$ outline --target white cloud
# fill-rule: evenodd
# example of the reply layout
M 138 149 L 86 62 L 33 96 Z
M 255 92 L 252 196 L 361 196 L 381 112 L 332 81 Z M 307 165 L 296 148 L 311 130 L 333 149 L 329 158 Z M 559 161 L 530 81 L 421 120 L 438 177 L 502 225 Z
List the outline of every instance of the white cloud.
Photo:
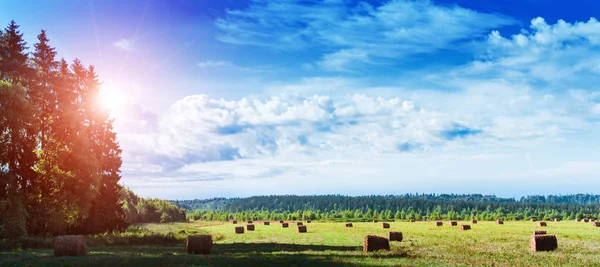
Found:
M 222 61 L 206 60 L 208 61 L 201 62 L 196 65 L 201 68 L 211 68 L 228 67 L 235 66 L 232 62 L 228 61 Z
M 349 66 L 376 63 L 382 61 L 389 61 L 416 54 L 436 52 L 441 49 L 454 49 L 457 43 L 479 38 L 491 29 L 516 23 L 512 19 L 501 15 L 481 13 L 458 6 L 447 6 L 437 5 L 429 1 L 395 0 L 376 5 L 360 2 L 353 5 L 329 1 L 318 1 L 310 4 L 298 1 L 272 2 L 255 1 L 246 10 L 229 10 L 225 17 L 217 20 L 216 25 L 223 33 L 218 39 L 228 43 L 265 46 L 290 50 L 314 47 L 322 51 L 335 51 L 323 53 L 318 65 L 325 70 L 338 71 L 347 71 Z M 380 59 L 373 62 L 372 58 Z
M 265 97 L 250 97 L 233 100 L 214 99 L 205 95 L 193 95 L 179 100 L 158 117 L 155 131 L 119 137 L 126 148 L 125 165 L 137 181 L 137 186 L 144 187 L 145 176 L 158 186 L 164 177 L 181 183 L 210 196 L 285 193 L 387 193 L 390 188 L 402 188 L 402 192 L 480 192 L 497 193 L 498 188 L 517 195 L 540 192 L 558 193 L 552 190 L 580 191 L 587 184 L 597 185 L 598 144 L 595 139 L 600 129 L 597 119 L 600 114 L 600 91 L 598 87 L 599 24 L 594 18 L 586 22 L 548 24 L 541 18 L 532 19 L 530 28 L 508 38 L 494 30 L 484 41 L 474 44 L 482 52 L 473 62 L 451 68 L 397 77 L 401 83 L 378 87 L 361 78 L 325 77 L 302 78 L 299 82 L 287 84 L 275 83 L 265 87 Z M 368 49 L 356 48 L 363 41 L 356 39 L 353 48 L 337 48 L 315 66 L 340 71 L 352 70 L 350 62 L 369 62 L 380 56 Z M 358 16 L 351 22 L 367 24 L 368 20 Z M 247 33 L 254 38 L 245 40 L 260 41 L 259 33 Z M 329 40 L 337 46 L 349 39 Z M 576 182 L 571 182 L 573 174 L 577 176 Z M 233 179 L 237 186 L 227 185 Z M 407 30 L 396 35 L 411 33 Z M 261 187 L 254 186 L 259 180 Z
M 134 41 L 131 39 L 122 39 L 113 43 L 113 47 L 114 46 L 123 50 L 130 52 L 134 51 Z

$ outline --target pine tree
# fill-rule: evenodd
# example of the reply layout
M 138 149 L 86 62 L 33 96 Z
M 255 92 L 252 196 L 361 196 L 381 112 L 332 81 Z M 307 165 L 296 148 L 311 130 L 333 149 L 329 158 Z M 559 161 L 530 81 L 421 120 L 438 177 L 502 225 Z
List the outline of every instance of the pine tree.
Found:
M 14 19 L 5 29 L 3 34 L 0 37 L 0 78 L 15 84 L 17 84 L 26 80 L 29 74 L 29 68 L 27 64 L 28 56 L 26 52 L 28 48 L 23 38 L 23 34 L 18 30 L 20 26 L 16 24 Z

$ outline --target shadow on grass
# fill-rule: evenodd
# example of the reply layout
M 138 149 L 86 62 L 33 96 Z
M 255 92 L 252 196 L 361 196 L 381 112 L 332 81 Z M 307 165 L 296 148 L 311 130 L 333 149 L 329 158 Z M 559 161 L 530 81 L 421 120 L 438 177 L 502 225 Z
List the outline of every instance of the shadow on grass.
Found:
M 260 252 L 294 252 L 317 251 L 361 251 L 363 247 L 357 246 L 337 246 L 315 245 L 288 244 L 280 243 L 229 243 L 227 244 L 214 244 L 213 247 L 214 253 L 237 253 Z
M 112 267 L 129 266 L 285 266 L 330 266 L 334 267 L 349 266 L 372 266 L 376 262 L 383 260 L 399 260 L 407 256 L 402 253 L 375 253 L 363 254 L 360 247 L 342 246 L 307 245 L 267 243 L 238 243 L 234 244 L 214 244 L 212 255 L 186 255 L 184 246 L 158 247 L 146 246 L 100 247 L 91 248 L 86 257 L 74 257 L 54 258 L 50 249 L 41 249 L 0 253 L 0 266 L 108 266 Z

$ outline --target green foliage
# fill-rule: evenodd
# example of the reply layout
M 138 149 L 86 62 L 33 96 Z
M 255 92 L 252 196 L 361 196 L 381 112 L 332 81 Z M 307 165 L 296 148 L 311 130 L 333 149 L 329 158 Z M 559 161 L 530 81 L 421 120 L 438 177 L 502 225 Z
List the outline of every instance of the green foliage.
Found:
M 126 219 L 129 224 L 148 223 L 159 223 L 180 222 L 186 220 L 186 214 L 184 210 L 167 201 L 158 199 L 147 199 L 138 197 L 131 191 L 123 187 L 120 194 L 121 195 L 120 199 L 123 204 L 124 214 Z

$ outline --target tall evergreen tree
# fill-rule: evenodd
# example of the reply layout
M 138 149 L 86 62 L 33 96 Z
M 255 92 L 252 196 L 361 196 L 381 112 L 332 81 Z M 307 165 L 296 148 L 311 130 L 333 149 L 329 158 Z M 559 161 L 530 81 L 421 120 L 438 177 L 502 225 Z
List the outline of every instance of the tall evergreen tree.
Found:
M 28 48 L 23 38 L 23 34 L 18 30 L 20 26 L 16 24 L 14 19 L 5 29 L 0 39 L 0 78 L 15 84 L 25 81 L 30 73 L 29 72 L 29 68 L 27 64 L 28 56 L 26 52 Z

